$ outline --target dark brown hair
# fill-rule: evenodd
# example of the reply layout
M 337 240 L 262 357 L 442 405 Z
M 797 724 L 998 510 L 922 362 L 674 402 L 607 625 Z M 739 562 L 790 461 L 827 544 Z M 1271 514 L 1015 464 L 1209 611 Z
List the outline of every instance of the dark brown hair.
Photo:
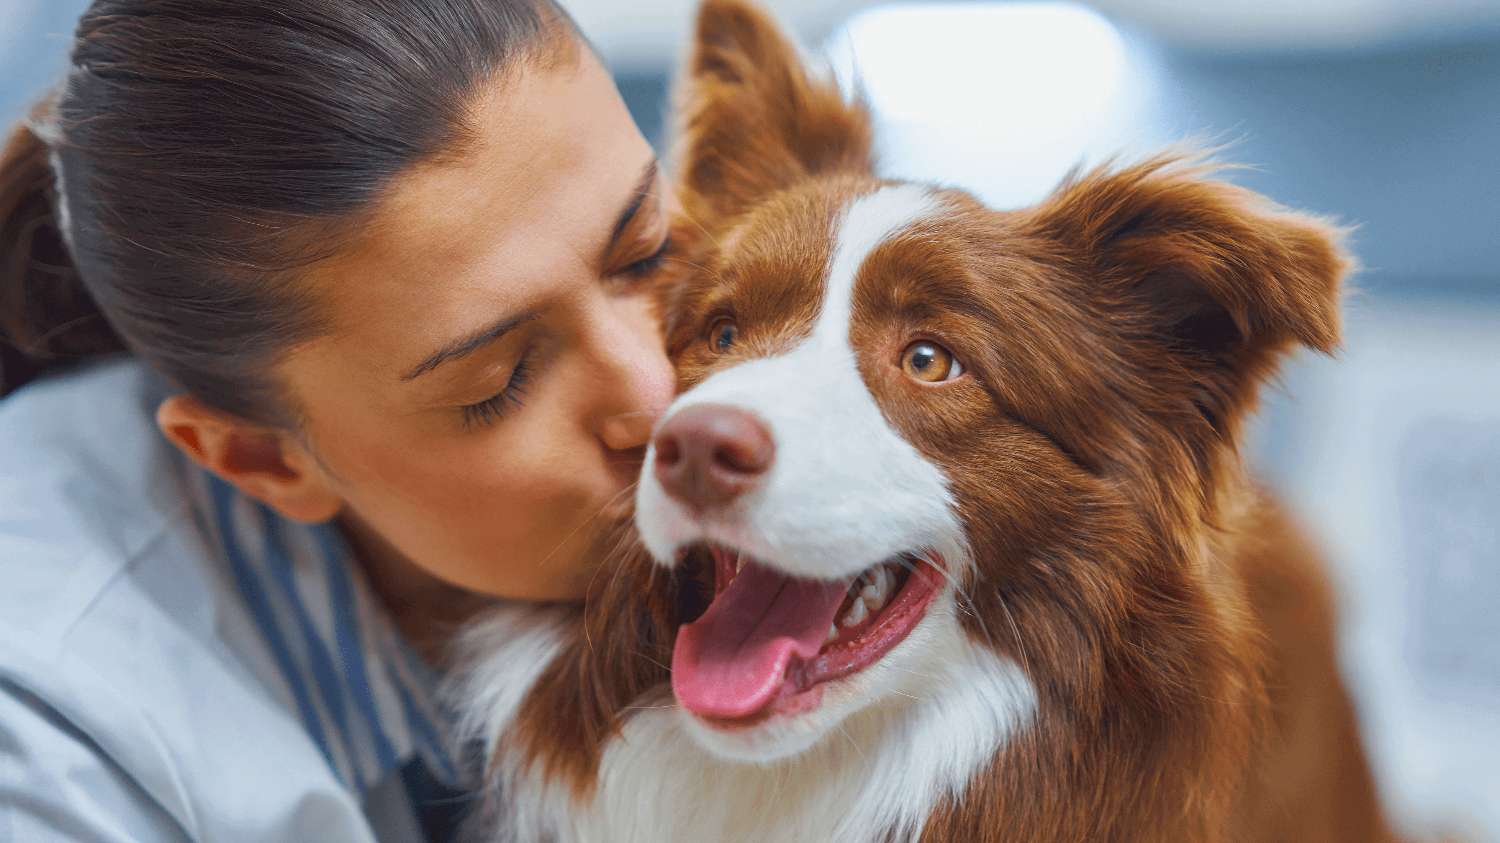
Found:
M 550 0 L 96 0 L 79 21 L 69 74 L 59 91 L 12 135 L 0 161 L 0 394 L 6 394 L 44 370 L 114 351 L 131 350 L 185 390 L 211 405 L 249 420 L 285 425 L 290 419 L 271 374 L 278 353 L 322 329 L 309 295 L 295 283 L 298 271 L 338 250 L 394 177 L 414 163 L 463 148 L 469 130 L 469 107 L 480 86 L 528 59 L 554 59 L 577 43 L 572 23 Z

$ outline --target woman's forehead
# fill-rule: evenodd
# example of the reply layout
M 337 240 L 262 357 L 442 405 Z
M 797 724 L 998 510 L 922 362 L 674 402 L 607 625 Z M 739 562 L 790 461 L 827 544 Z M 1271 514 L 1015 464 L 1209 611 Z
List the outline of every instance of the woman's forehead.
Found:
M 414 168 L 394 181 L 347 252 L 315 268 L 309 277 L 332 331 L 314 344 L 361 345 L 358 358 L 366 368 L 394 368 L 509 311 L 522 311 L 568 286 L 597 275 L 599 254 L 609 243 L 621 206 L 628 202 L 654 158 L 604 68 L 585 50 L 575 63 L 526 68 L 499 81 L 475 100 L 473 137 L 460 150 Z

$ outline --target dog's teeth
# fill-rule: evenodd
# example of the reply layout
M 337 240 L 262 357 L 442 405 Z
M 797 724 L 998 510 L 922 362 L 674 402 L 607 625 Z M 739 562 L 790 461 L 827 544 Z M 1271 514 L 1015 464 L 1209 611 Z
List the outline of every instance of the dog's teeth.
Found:
M 852 604 L 849 610 L 840 622 L 845 627 L 852 627 L 857 625 L 865 619 L 867 614 L 867 608 L 863 600 L 855 600 Z
M 825 643 L 833 641 L 838 636 L 838 627 L 831 622 L 830 627 Z
M 736 559 L 735 566 L 735 570 L 738 574 L 743 568 L 745 564 L 745 557 L 742 555 L 738 555 Z
M 871 574 L 871 581 L 860 590 L 860 596 L 868 603 L 872 609 L 877 608 L 888 601 L 894 584 L 894 579 L 888 569 L 882 567 Z
M 849 608 L 839 620 L 839 625 L 847 628 L 856 626 L 875 616 L 884 608 L 891 598 L 895 583 L 895 576 L 889 568 L 883 566 L 867 570 L 859 575 L 851 586 L 850 591 L 854 596 Z

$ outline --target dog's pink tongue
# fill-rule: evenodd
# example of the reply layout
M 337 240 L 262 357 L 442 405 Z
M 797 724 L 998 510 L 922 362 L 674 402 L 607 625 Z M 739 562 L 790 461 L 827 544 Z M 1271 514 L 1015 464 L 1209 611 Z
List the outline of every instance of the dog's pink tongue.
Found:
M 778 693 L 793 655 L 804 661 L 814 658 L 827 638 L 828 632 L 852 580 L 832 583 L 790 577 L 749 561 L 699 619 L 680 628 L 672 658 L 672 686 L 679 704 L 700 715 L 727 718 L 745 717 L 760 710 Z

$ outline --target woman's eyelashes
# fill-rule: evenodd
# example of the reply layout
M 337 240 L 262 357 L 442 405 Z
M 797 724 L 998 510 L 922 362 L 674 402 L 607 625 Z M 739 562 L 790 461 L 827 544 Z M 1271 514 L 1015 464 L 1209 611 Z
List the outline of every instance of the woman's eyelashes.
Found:
M 461 407 L 463 425 L 466 431 L 493 426 L 513 410 L 524 406 L 524 399 L 535 375 L 537 349 L 534 345 L 524 352 L 514 368 L 506 385 L 495 395 L 483 401 Z M 673 245 L 670 237 L 666 237 L 652 254 L 631 263 L 619 270 L 616 274 L 634 280 L 644 280 L 662 268 L 669 259 L 669 254 Z
M 671 238 L 667 236 L 653 254 L 629 264 L 621 270 L 619 274 L 638 279 L 646 278 L 659 270 L 666 263 L 672 244 Z
M 528 348 L 522 355 L 513 369 L 506 385 L 493 397 L 477 403 L 461 407 L 464 429 L 470 431 L 482 427 L 489 427 L 502 419 L 512 409 L 524 406 L 523 398 L 527 395 L 527 389 L 534 374 L 533 367 L 534 348 Z

